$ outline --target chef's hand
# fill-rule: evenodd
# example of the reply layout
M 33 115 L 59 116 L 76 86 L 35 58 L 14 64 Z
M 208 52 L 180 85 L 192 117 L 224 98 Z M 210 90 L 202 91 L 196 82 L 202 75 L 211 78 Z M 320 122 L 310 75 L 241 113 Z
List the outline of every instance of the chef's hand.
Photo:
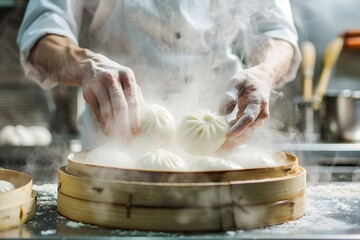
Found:
M 131 135 L 135 135 L 139 130 L 139 107 L 143 101 L 141 91 L 136 82 L 134 74 L 131 69 L 124 67 L 100 54 L 97 54 L 87 49 L 80 47 L 67 37 L 51 34 L 47 34 L 39 40 L 37 44 L 33 47 L 30 53 L 29 59 L 32 64 L 38 71 L 38 75 L 41 76 L 38 80 L 41 84 L 50 83 L 57 83 L 75 86 L 79 86 L 83 88 L 83 97 L 95 114 L 102 130 L 106 135 L 117 137 L 121 136 L 126 138 Z
M 240 72 L 233 77 L 228 91 L 220 103 L 219 112 L 225 115 L 231 113 L 238 105 L 238 111 L 235 120 L 231 122 L 232 126 L 228 134 L 227 140 L 221 148 L 231 148 L 239 145 L 245 141 L 255 128 L 261 124 L 263 120 L 269 117 L 269 102 L 270 94 L 274 85 L 278 84 L 281 79 L 286 75 L 290 68 L 295 51 L 292 45 L 286 41 L 278 39 L 269 38 L 256 45 L 250 52 L 249 57 L 249 68 Z
M 93 111 L 96 117 L 101 129 L 106 136 L 113 136 L 127 138 L 138 133 L 140 127 L 139 110 L 142 100 L 141 90 L 137 84 L 133 71 L 129 68 L 123 66 L 111 60 L 100 54 L 93 54 L 90 59 L 85 60 L 80 63 L 82 69 L 84 73 L 82 82 L 84 99 Z
M 261 124 L 263 120 L 269 117 L 269 99 L 273 81 L 272 76 L 267 69 L 265 69 L 260 65 L 241 71 L 232 78 L 228 90 L 225 95 L 221 100 L 219 110 L 220 114 L 227 115 L 233 112 L 237 105 L 237 111 L 236 118 L 230 122 L 232 126 L 229 131 L 227 136 L 227 140 L 221 148 L 224 149 L 234 147 L 244 142 L 249 136 L 253 130 Z

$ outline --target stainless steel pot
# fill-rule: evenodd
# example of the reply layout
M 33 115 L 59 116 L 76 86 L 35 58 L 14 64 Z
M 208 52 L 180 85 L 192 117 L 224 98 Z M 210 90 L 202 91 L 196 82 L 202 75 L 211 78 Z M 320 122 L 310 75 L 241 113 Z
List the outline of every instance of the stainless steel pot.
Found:
M 360 90 L 355 91 L 349 90 L 329 90 L 323 99 L 323 106 L 321 114 L 320 125 L 321 137 L 324 141 L 333 142 L 341 141 L 354 142 L 360 142 Z

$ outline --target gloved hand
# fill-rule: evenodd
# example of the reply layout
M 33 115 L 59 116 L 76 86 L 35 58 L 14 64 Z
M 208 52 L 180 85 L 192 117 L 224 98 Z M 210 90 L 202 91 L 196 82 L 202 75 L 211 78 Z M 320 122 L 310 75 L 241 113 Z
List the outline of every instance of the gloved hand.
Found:
M 270 93 L 272 89 L 273 79 L 272 74 L 270 70 L 261 65 L 258 65 L 251 68 L 241 71 L 232 78 L 227 92 L 221 101 L 219 108 L 220 114 L 227 115 L 233 112 L 236 106 L 238 107 L 236 118 L 230 122 L 232 126 L 227 135 L 227 140 L 221 148 L 230 148 L 240 144 L 246 140 L 254 129 L 260 125 L 264 119 L 269 118 L 269 103 Z
M 143 101 L 141 91 L 136 82 L 135 76 L 132 70 L 117 63 L 112 61 L 101 54 L 96 54 L 92 53 L 91 57 L 81 62 L 80 65 L 84 74 L 82 83 L 83 89 L 83 97 L 95 114 L 101 129 L 106 136 L 117 136 L 121 135 L 123 138 L 127 138 L 138 133 L 140 126 L 140 122 L 139 109 Z

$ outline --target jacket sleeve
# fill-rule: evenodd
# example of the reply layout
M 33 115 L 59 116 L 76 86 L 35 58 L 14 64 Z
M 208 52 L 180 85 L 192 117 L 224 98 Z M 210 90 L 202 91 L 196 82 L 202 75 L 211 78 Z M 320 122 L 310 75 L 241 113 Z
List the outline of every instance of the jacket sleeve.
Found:
M 283 40 L 289 42 L 293 46 L 294 52 L 294 58 L 293 56 L 291 67 L 287 74 L 279 81 L 276 87 L 278 88 L 283 86 L 286 83 L 293 80 L 296 76 L 299 66 L 301 62 L 301 55 L 300 50 L 298 44 L 298 37 L 296 29 L 293 20 L 292 12 L 290 4 L 288 0 L 275 0 L 271 1 L 267 0 L 254 0 L 250 1 L 255 5 L 258 10 L 253 9 L 255 12 L 251 18 L 251 30 L 255 37 L 255 41 L 251 41 L 257 45 L 262 39 L 266 38 L 270 38 Z
M 32 80 L 40 84 L 43 88 L 48 89 L 55 86 L 57 83 L 52 82 L 31 64 L 29 60 L 29 54 L 32 48 L 38 41 L 42 37 L 47 34 L 55 34 L 67 37 L 72 40 L 76 44 L 78 44 L 77 36 L 78 32 L 78 23 L 77 25 L 75 14 L 80 6 L 81 1 L 61 0 L 31 0 L 28 4 L 24 17 L 17 36 L 17 43 L 20 53 L 20 58 L 21 64 L 26 76 Z

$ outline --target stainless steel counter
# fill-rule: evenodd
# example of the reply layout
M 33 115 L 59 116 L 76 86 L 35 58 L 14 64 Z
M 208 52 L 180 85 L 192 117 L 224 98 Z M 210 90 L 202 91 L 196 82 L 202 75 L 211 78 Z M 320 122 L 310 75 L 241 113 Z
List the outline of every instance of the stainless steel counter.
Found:
M 290 144 L 280 144 L 275 146 L 277 149 L 288 152 L 292 152 L 296 154 L 303 163 L 308 164 L 332 163 L 337 164 L 360 164 L 360 143 L 295 143 L 297 144 L 292 143 Z
M 309 182 L 341 182 L 360 181 L 360 143 L 300 143 L 296 144 L 292 143 L 290 144 L 285 144 L 277 145 L 275 148 L 282 151 L 294 153 L 299 159 L 300 164 L 306 168 Z
M 207 239 L 229 238 L 246 239 L 360 239 L 360 183 L 328 183 L 315 186 L 307 186 L 307 208 L 306 215 L 298 220 L 279 225 L 248 231 L 241 230 L 218 233 L 194 233 L 190 234 L 131 231 L 119 229 L 111 229 L 75 222 L 58 215 L 56 208 L 56 184 L 34 185 L 34 190 L 36 190 L 38 195 L 38 207 L 36 215 L 33 220 L 19 227 L 0 232 L 0 238 L 43 239 L 109 239 L 117 237 L 138 238 L 136 239 L 161 238 Z

